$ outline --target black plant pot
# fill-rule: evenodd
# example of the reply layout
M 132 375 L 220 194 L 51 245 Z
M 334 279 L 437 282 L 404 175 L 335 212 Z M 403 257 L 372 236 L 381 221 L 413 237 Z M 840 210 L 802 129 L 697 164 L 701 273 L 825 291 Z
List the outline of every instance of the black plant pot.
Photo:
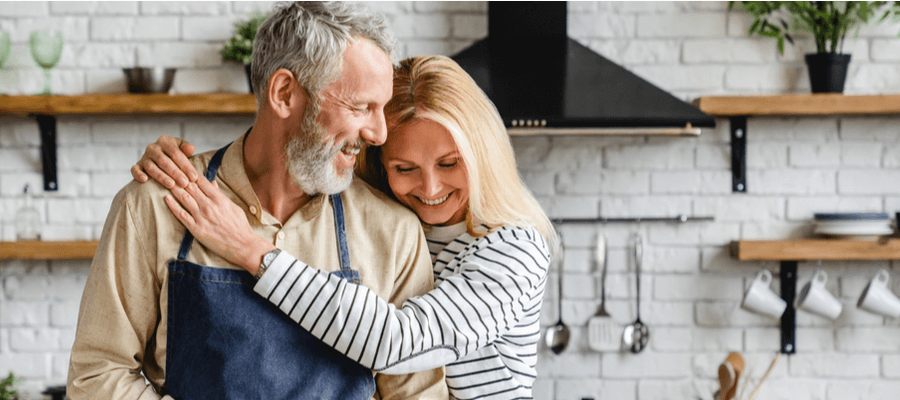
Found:
M 252 81 L 251 76 L 251 66 L 252 65 L 249 64 L 245 65 L 245 72 L 250 90 L 250 93 L 254 93 Z
M 812 93 L 842 93 L 843 91 L 851 55 L 847 54 L 823 53 L 805 54 L 805 59 L 808 69 Z

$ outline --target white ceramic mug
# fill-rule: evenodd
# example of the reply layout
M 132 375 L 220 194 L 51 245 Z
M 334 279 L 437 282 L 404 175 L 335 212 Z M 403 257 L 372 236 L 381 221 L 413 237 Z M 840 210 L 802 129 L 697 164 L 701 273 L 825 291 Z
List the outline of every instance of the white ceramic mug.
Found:
M 837 298 L 824 287 L 827 281 L 827 273 L 823 270 L 817 269 L 810 280 L 802 288 L 796 301 L 797 307 L 811 313 L 834 320 L 839 316 L 842 310 L 842 304 Z
M 888 317 L 896 318 L 900 317 L 900 299 L 888 288 L 889 276 L 889 272 L 881 268 L 876 275 L 868 284 L 862 293 L 857 304 L 858 307 L 866 311 Z
M 773 317 L 774 318 L 780 318 L 786 309 L 787 303 L 773 291 L 771 290 L 770 285 L 772 281 L 772 275 L 767 269 L 763 269 L 757 274 L 755 278 L 750 284 L 744 296 L 741 307 L 749 311 Z

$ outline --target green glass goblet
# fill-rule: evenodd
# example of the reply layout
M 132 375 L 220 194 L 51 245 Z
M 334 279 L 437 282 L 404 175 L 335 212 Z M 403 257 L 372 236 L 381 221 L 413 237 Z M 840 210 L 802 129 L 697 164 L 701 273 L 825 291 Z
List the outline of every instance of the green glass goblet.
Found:
M 5 63 L 8 59 L 11 52 L 11 40 L 10 35 L 6 32 L 0 31 L 0 68 L 2 68 Z M 0 92 L 0 96 L 4 93 Z
M 38 65 L 43 68 L 45 81 L 44 87 L 43 91 L 37 94 L 49 95 L 52 94 L 51 87 L 51 78 L 50 71 L 59 61 L 61 57 L 63 45 L 63 38 L 61 33 L 57 31 L 35 31 L 30 36 L 30 51 L 33 58 Z

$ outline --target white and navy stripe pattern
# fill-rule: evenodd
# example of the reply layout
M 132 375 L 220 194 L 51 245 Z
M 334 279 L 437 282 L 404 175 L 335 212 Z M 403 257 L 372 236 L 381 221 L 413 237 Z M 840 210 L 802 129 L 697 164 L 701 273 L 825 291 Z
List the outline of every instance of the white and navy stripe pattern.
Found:
M 537 345 L 540 335 L 539 316 L 550 257 L 547 243 L 535 229 L 504 226 L 479 239 L 464 233 L 444 246 L 435 258 L 436 288 L 427 294 L 409 299 L 398 309 L 363 286 L 350 284 L 326 272 L 312 268 L 284 252 L 279 255 L 255 288 L 299 324 L 329 345 L 365 366 L 381 373 L 400 374 L 427 370 L 444 365 L 451 397 L 457 399 L 530 399 L 536 373 Z

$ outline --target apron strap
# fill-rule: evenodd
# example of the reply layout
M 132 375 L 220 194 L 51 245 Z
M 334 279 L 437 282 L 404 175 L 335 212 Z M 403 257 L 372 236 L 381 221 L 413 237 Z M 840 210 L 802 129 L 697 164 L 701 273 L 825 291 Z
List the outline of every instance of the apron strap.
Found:
M 215 179 L 218 170 L 221 164 L 224 154 L 227 149 L 233 142 L 232 142 L 218 150 L 213 157 L 208 165 L 205 176 L 207 180 L 212 181 Z M 179 249 L 178 260 L 186 260 L 188 254 L 190 250 L 194 238 L 188 229 L 186 231 Z
M 339 193 L 330 196 L 333 204 L 334 217 L 335 223 L 335 228 L 337 240 L 339 257 L 342 271 L 352 271 L 350 260 L 350 256 L 347 239 L 343 209 L 342 200 Z

